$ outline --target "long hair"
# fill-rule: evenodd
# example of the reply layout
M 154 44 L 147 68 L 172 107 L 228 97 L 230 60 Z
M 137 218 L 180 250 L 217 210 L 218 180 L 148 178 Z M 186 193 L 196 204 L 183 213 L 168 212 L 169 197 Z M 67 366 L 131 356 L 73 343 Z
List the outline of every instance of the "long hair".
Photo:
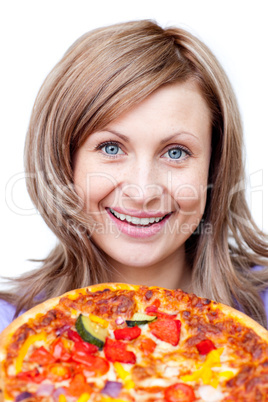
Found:
M 212 153 L 210 166 L 206 209 L 199 227 L 186 243 L 187 258 L 192 268 L 193 288 L 196 294 L 233 306 L 238 306 L 265 326 L 265 312 L 259 294 L 268 283 L 268 270 L 252 271 L 252 267 L 257 264 L 266 265 L 268 256 L 266 238 L 254 223 L 247 206 L 243 187 L 244 177 L 242 128 L 236 99 L 226 74 L 210 50 L 197 38 L 185 30 L 177 28 L 162 28 L 152 21 L 144 20 L 119 24 L 94 30 L 84 35 L 74 43 L 47 77 L 38 94 L 31 117 L 25 147 L 25 162 L 27 177 L 27 187 L 32 200 L 47 224 L 58 238 L 58 244 L 44 261 L 41 268 L 24 275 L 14 281 L 16 287 L 10 292 L 1 292 L 0 297 L 17 305 L 17 314 L 48 298 L 57 296 L 72 289 L 111 280 L 104 253 L 93 244 L 88 234 L 89 218 L 84 214 L 81 202 L 74 188 L 72 162 L 74 153 L 91 132 L 101 129 L 163 85 L 193 79 L 197 82 L 210 109 L 212 118 Z

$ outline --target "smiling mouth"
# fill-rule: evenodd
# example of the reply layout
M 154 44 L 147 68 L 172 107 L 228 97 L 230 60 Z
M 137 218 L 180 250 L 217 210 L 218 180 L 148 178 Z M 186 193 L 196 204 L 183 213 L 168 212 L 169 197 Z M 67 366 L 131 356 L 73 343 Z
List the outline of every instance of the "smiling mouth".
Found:
M 160 222 L 173 213 L 171 212 L 160 217 L 155 217 L 141 218 L 124 214 L 119 213 L 114 210 L 110 208 L 108 208 L 112 215 L 119 220 L 123 222 L 125 221 L 131 225 L 141 227 L 148 227 Z

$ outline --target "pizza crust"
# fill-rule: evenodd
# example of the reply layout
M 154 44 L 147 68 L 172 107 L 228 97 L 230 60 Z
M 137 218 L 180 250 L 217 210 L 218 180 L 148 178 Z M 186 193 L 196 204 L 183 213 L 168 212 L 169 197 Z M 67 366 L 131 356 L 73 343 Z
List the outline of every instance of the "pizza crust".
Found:
M 268 331 L 262 326 L 257 322 L 245 314 L 229 306 L 219 303 L 217 303 L 217 306 L 225 315 L 230 317 L 234 319 L 238 322 L 242 324 L 242 325 L 250 328 L 264 340 L 267 342 L 268 340 Z

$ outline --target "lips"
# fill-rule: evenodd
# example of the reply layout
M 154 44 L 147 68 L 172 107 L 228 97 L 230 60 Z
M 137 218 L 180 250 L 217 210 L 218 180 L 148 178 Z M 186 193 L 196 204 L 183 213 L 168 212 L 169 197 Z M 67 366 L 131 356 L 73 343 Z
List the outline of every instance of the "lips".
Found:
M 152 216 L 148 214 L 148 216 L 144 217 L 139 217 L 134 215 L 130 215 L 113 210 L 115 209 L 108 208 L 111 214 L 118 219 L 123 222 L 125 222 L 135 226 L 144 227 L 152 226 L 153 224 L 161 222 L 162 220 L 172 213 L 172 212 L 165 214 L 161 216 Z M 141 215 L 141 213 L 138 214 Z
M 109 208 L 105 208 L 107 213 L 111 220 L 115 225 L 117 229 L 117 235 L 123 235 L 137 240 L 142 239 L 146 240 L 151 238 L 158 234 L 164 227 L 171 216 L 173 212 L 167 213 L 162 212 L 161 216 L 158 211 L 153 217 L 153 212 L 149 213 L 142 211 L 125 211 L 119 208 L 115 211 L 114 209 Z M 124 213 L 126 212 L 132 213 L 131 215 Z

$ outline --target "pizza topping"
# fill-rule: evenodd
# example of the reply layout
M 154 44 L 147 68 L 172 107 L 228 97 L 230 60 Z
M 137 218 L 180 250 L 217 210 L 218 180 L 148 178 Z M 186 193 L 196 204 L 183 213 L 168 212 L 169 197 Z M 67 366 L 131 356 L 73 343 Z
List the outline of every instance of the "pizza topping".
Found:
M 157 316 L 155 315 L 150 315 L 142 313 L 135 313 L 132 318 L 131 320 L 126 320 L 127 325 L 130 327 L 144 325 L 157 319 Z
M 66 324 L 62 326 L 55 331 L 56 336 L 60 336 L 65 332 L 70 329 L 70 325 L 68 324 Z
M 123 324 L 125 321 L 120 315 L 115 321 L 116 324 L 119 325 Z
M 108 397 L 103 397 L 101 401 L 102 402 L 127 402 L 130 400 L 128 399 L 129 400 L 118 398 L 113 398 L 106 396 Z
M 31 355 L 28 360 L 31 362 L 36 362 L 40 365 L 44 365 L 54 363 L 55 361 L 55 359 L 52 354 L 48 351 L 42 346 L 37 349 L 35 349 L 33 353 Z
M 196 345 L 196 346 L 198 350 L 201 355 L 205 355 L 209 353 L 211 351 L 217 348 L 215 347 L 214 343 L 211 340 L 207 339 L 206 339 L 204 340 L 203 340 L 197 344 Z
M 123 382 L 126 389 L 131 389 L 135 387 L 135 384 L 132 379 L 130 372 L 126 371 L 120 362 L 114 362 L 114 368 L 118 376 Z
M 52 393 L 54 390 L 55 389 L 53 384 L 43 384 L 41 385 L 40 385 L 36 392 L 36 395 L 41 396 L 48 396 L 52 395 Z
M 135 364 L 136 360 L 136 358 L 135 354 L 131 351 L 127 351 L 127 344 L 120 341 L 115 341 L 107 337 L 106 342 L 104 348 L 104 352 L 107 359 L 108 360 L 112 362 L 119 362 L 124 363 Z
M 34 370 L 30 370 L 23 372 L 21 372 L 17 374 L 17 378 L 22 381 L 29 382 L 37 383 L 38 384 L 42 382 L 45 378 L 44 375 L 40 374 L 37 368 L 32 369 Z
M 36 342 L 40 341 L 44 341 L 46 339 L 46 335 L 44 332 L 40 332 L 42 333 L 31 335 L 29 336 L 24 343 L 21 348 L 18 355 L 15 363 L 15 367 L 16 373 L 19 373 L 21 371 L 22 367 L 23 361 L 25 357 L 28 352 L 29 348 Z
M 153 340 L 149 338 L 144 338 L 146 339 L 142 339 L 139 345 L 139 349 L 143 352 L 145 356 L 148 356 L 153 353 L 156 346 L 156 344 Z
M 31 393 L 26 391 L 27 392 L 23 392 L 16 397 L 15 402 L 20 402 L 26 399 L 31 398 L 33 397 L 33 393 L 32 395 Z
M 169 314 L 158 310 L 158 307 L 154 305 L 150 305 L 152 306 L 148 306 L 145 310 L 146 314 L 156 316 L 160 318 L 176 318 L 177 316 L 177 314 Z
M 209 402 L 216 402 L 221 401 L 224 397 L 224 395 L 218 390 L 217 390 L 209 385 L 204 385 L 199 388 L 199 394 L 204 401 Z
M 141 329 L 137 326 L 133 326 L 135 327 L 127 328 L 123 328 L 114 330 L 114 335 L 116 340 L 131 340 L 135 339 L 140 336 L 141 332 Z
M 70 329 L 68 331 L 68 338 L 74 342 L 79 342 L 83 341 L 83 340 L 79 334 L 77 332 Z
M 116 398 L 118 397 L 121 391 L 123 385 L 122 384 L 122 383 L 115 381 L 107 381 L 104 387 L 101 391 L 102 394 L 105 394 L 111 397 Z
M 72 354 L 80 354 L 84 355 L 85 354 L 94 354 L 99 350 L 97 346 L 83 341 L 81 342 L 75 342 L 72 352 L 74 353 Z
M 186 382 L 191 381 L 197 381 L 201 379 L 204 385 L 210 385 L 215 388 L 218 386 L 221 373 L 212 370 L 216 367 L 221 367 L 220 357 L 223 351 L 223 348 L 219 348 L 208 353 L 205 361 L 197 370 L 193 372 L 193 374 L 182 376 L 181 379 Z
M 180 336 L 181 322 L 180 320 L 170 319 L 158 319 L 158 320 L 149 324 L 149 327 L 152 334 L 157 338 L 174 346 L 177 346 L 179 342 Z
M 108 321 L 101 318 L 93 314 L 90 314 L 89 317 L 90 320 L 94 322 L 99 324 L 100 325 L 104 328 L 107 328 L 109 324 L 109 322 Z
M 72 358 L 75 362 L 80 363 L 86 366 L 87 370 L 88 371 L 97 375 L 103 375 L 107 373 L 109 369 L 109 363 L 103 358 L 98 356 L 94 356 L 85 352 L 86 353 L 78 352 L 80 353 L 75 352 L 72 354 Z
M 87 393 L 83 393 L 78 399 L 77 402 L 88 402 L 90 397 L 90 394 L 86 392 Z
M 71 355 L 65 346 L 64 339 L 58 338 L 53 342 L 53 343 L 51 346 L 51 352 L 53 356 L 56 360 L 59 360 L 65 362 L 70 360 L 71 359 Z
M 75 324 L 77 330 L 79 334 L 82 338 L 85 341 L 97 346 L 100 349 L 102 349 L 104 345 L 108 332 L 107 328 L 105 328 L 97 323 L 92 321 L 87 317 L 81 314 L 80 314 Z
M 72 379 L 68 387 L 66 390 L 67 393 L 72 396 L 78 397 L 82 396 L 80 395 L 86 393 L 88 394 L 88 396 L 87 400 L 92 392 L 92 388 L 86 381 L 86 379 L 84 375 L 80 373 L 81 374 L 76 374 Z
M 45 368 L 44 372 L 44 376 L 49 379 L 53 381 L 62 381 L 67 379 L 70 378 L 71 374 L 71 373 L 68 367 L 61 365 L 63 364 L 58 363 L 56 364 L 50 365 Z
M 164 392 L 165 400 L 167 402 L 192 402 L 196 400 L 195 394 L 193 388 L 190 386 L 186 384 L 182 383 L 176 383 L 166 388 Z
M 62 388 L 64 387 L 60 387 L 58 388 L 53 392 L 53 396 L 54 400 L 55 400 L 59 402 L 66 402 L 66 396 L 65 398 L 66 393 L 65 389 Z

